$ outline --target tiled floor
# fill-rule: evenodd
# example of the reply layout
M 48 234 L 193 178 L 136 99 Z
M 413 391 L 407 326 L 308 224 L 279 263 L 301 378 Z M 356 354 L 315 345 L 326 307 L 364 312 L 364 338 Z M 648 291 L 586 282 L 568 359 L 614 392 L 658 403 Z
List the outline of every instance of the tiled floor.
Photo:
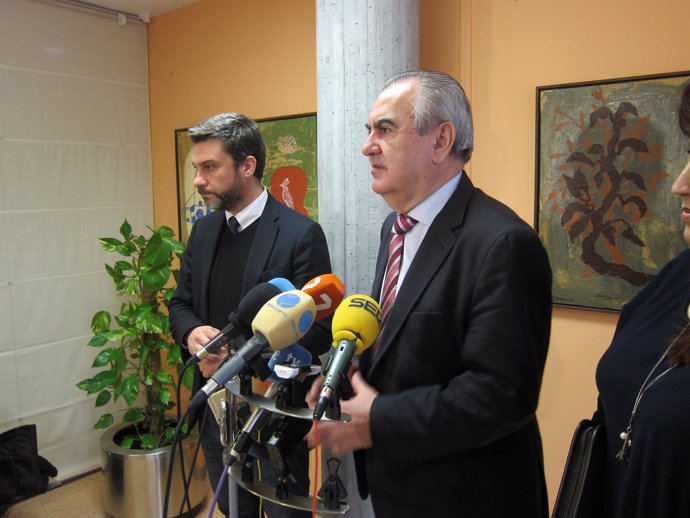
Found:
M 108 518 L 103 508 L 103 498 L 102 475 L 99 471 L 62 485 L 45 493 L 16 504 L 5 518 Z M 209 496 L 205 499 L 195 518 L 207 518 L 212 500 L 211 490 L 209 485 Z M 223 518 L 222 514 L 216 509 L 213 514 L 212 518 Z

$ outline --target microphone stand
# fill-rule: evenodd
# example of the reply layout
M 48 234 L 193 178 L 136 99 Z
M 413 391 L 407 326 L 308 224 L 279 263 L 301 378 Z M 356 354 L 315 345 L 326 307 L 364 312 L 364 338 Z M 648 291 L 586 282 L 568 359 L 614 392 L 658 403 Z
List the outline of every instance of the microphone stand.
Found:
M 329 475 L 320 489 L 317 495 L 323 500 L 325 509 L 334 510 L 339 509 L 342 502 L 347 496 L 347 492 L 343 483 L 340 479 L 337 474 L 341 461 L 334 457 L 328 459 L 327 464 Z M 332 465 L 336 465 L 334 469 L 332 469 Z

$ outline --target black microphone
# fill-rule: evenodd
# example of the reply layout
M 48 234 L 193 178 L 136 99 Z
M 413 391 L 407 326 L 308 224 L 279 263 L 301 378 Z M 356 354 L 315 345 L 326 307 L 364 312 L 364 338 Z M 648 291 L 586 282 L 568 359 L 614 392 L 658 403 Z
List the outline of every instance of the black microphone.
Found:
M 274 297 L 263 305 L 252 322 L 252 328 L 255 334 L 229 360 L 224 363 L 200 390 L 196 392 L 189 405 L 190 409 L 206 401 L 213 392 L 227 383 L 247 366 L 265 349 L 269 347 L 274 351 L 282 349 L 298 341 L 310 328 L 314 320 L 316 309 L 313 299 L 304 292 L 297 290 L 290 290 Z
M 275 352 L 268 365 L 274 374 L 268 379 L 273 381 L 263 397 L 272 400 L 278 391 L 279 384 L 291 382 L 298 378 L 297 372 L 294 376 L 286 370 L 281 370 L 281 372 L 291 377 L 284 377 L 277 374 L 276 367 L 282 366 L 285 360 L 292 367 L 311 366 L 312 354 L 297 343 L 291 346 Z M 257 407 L 246 422 L 236 437 L 230 450 L 227 464 L 228 468 L 243 454 L 249 450 L 253 442 L 252 435 L 255 431 L 261 429 L 263 423 L 270 413 L 266 408 Z
M 225 345 L 231 342 L 236 342 L 236 346 L 241 346 L 252 334 L 251 324 L 256 315 L 266 302 L 280 293 L 294 288 L 291 283 L 281 278 L 277 278 L 270 281 L 259 284 L 246 293 L 240 302 L 238 308 L 228 316 L 229 324 L 206 343 L 204 347 L 191 356 L 187 362 L 187 366 L 197 363 L 209 355 L 217 352 Z

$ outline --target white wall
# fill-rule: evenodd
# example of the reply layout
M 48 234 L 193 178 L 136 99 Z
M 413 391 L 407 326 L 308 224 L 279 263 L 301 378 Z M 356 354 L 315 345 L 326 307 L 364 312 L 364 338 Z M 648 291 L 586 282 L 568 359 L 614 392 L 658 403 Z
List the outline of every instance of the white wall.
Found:
M 115 235 L 125 217 L 140 231 L 153 220 L 150 156 L 147 48 L 146 25 L 131 22 L 119 28 L 113 18 L 45 2 L 30 0 L 0 0 L 0 432 L 28 423 L 38 425 L 39 453 L 59 468 L 59 480 L 68 478 L 99 466 L 98 432 L 91 427 L 103 410 L 93 408 L 93 400 L 75 387 L 75 383 L 98 372 L 90 368 L 96 350 L 87 347 L 91 317 L 96 310 L 116 306 L 111 281 L 102 265 L 114 259 L 100 249 L 97 237 Z

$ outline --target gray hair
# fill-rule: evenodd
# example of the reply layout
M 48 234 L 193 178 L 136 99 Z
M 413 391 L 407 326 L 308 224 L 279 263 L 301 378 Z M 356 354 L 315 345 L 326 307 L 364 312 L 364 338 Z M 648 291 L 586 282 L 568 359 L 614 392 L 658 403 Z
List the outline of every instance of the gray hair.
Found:
M 257 124 L 251 119 L 241 114 L 232 112 L 215 115 L 189 129 L 189 136 L 193 143 L 201 142 L 209 139 L 216 138 L 222 141 L 225 152 L 231 156 L 237 165 L 243 163 L 248 156 L 253 156 L 256 160 L 256 165 L 254 176 L 261 180 L 264 170 L 266 153 L 265 145 Z
M 381 92 L 395 83 L 410 79 L 418 79 L 419 87 L 412 113 L 415 128 L 420 135 L 426 134 L 443 122 L 450 122 L 456 130 L 456 139 L 451 150 L 451 154 L 455 155 L 466 163 L 470 160 L 473 149 L 473 124 L 470 104 L 460 84 L 447 74 L 431 71 L 416 70 L 399 73 L 389 78 L 382 87 Z

